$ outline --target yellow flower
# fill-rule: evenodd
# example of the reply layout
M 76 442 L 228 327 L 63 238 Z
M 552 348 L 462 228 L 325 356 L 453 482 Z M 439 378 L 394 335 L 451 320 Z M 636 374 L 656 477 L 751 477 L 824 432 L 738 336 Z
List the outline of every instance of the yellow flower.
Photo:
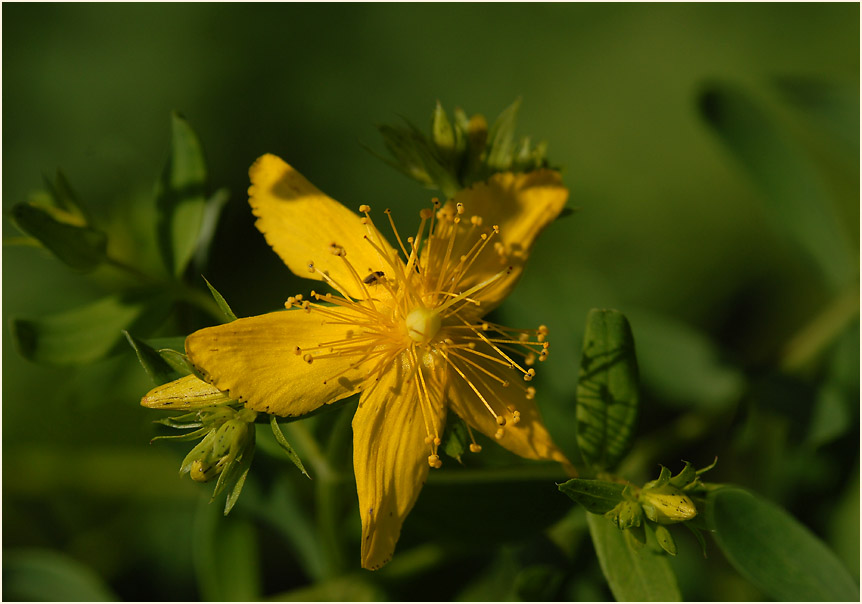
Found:
M 402 525 L 431 469 L 441 467 L 439 447 L 448 408 L 472 427 L 525 458 L 555 460 L 572 467 L 542 425 L 529 382 L 535 374 L 534 363 L 548 357 L 547 327 L 529 330 L 510 329 L 481 319 L 501 302 L 517 282 L 535 238 L 561 211 L 569 194 L 556 171 L 540 170 L 523 174 L 501 173 L 457 195 L 453 200 L 422 211 L 417 235 L 403 239 L 394 231 L 400 253 L 387 242 L 372 222 L 370 206 L 360 206 L 361 218 L 326 195 L 278 157 L 265 154 L 251 168 L 250 203 L 257 218 L 256 227 L 294 273 L 324 282 L 337 292 L 290 297 L 284 310 L 193 332 L 186 340 L 186 350 L 192 363 L 210 383 L 255 411 L 295 417 L 361 391 L 354 419 L 354 465 L 363 530 L 361 558 L 363 568 L 377 569 L 391 559 Z

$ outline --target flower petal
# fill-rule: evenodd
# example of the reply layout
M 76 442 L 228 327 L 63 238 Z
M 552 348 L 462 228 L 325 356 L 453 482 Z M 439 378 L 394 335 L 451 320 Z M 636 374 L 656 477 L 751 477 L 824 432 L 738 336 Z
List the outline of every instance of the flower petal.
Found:
M 528 400 L 522 390 L 513 383 L 506 387 L 492 380 L 484 379 L 468 370 L 466 374 L 499 415 L 505 416 L 508 420 L 503 429 L 502 438 L 498 439 L 494 437 L 500 427 L 475 392 L 463 378 L 453 378 L 448 391 L 449 408 L 465 421 L 473 428 L 493 439 L 503 447 L 524 458 L 559 461 L 571 475 L 576 475 L 574 468 L 562 452 L 554 443 L 543 423 L 534 400 Z M 479 360 L 475 362 L 493 373 L 495 367 L 487 361 Z M 511 409 L 520 412 L 520 420 L 516 423 L 512 421 Z M 512 375 L 512 380 L 521 378 Z
M 275 155 L 268 154 L 259 158 L 249 170 L 252 185 L 249 189 L 249 202 L 257 219 L 256 226 L 264 235 L 268 243 L 294 273 L 302 277 L 323 280 L 319 273 L 309 271 L 308 266 L 310 262 L 336 282 L 343 291 L 354 297 L 362 297 L 362 287 L 344 262 L 349 260 L 361 280 L 373 271 L 386 270 L 386 264 L 369 242 L 364 239 L 366 235 L 394 259 L 396 254 L 372 224 L 362 225 L 360 217 L 319 190 L 297 171 Z M 344 258 L 333 254 L 334 245 L 347 252 Z
M 483 315 L 497 306 L 510 292 L 519 279 L 535 239 L 542 230 L 560 214 L 568 198 L 568 189 L 563 186 L 560 174 L 552 170 L 543 169 L 527 173 L 497 173 L 486 181 L 459 192 L 444 207 L 443 212 L 454 216 L 455 204 L 462 203 L 464 211 L 451 257 L 455 260 L 468 253 L 477 240 L 480 232 L 489 233 L 494 225 L 499 226 L 499 234 L 495 234 L 475 260 L 467 273 L 458 283 L 458 290 L 465 291 L 512 266 L 511 271 L 470 297 L 481 301 L 481 306 L 476 308 L 477 317 Z M 446 245 L 437 245 L 430 266 L 442 266 Z M 447 240 L 451 227 L 450 222 L 440 221 L 435 233 Z M 475 228 L 471 221 L 473 216 L 481 217 L 480 231 L 471 233 Z
M 328 358 L 314 358 L 310 364 L 303 357 L 320 344 L 349 337 L 348 326 L 323 323 L 324 319 L 318 313 L 293 310 L 240 319 L 226 324 L 197 331 L 186 338 L 186 351 L 193 365 L 219 390 L 229 391 L 230 397 L 242 401 L 253 410 L 289 417 L 305 414 L 324 404 L 335 402 L 360 390 L 366 375 L 361 369 L 351 368 L 352 357 L 336 356 Z
M 378 569 L 391 559 L 405 518 L 412 508 L 427 477 L 429 465 L 430 446 L 424 440 L 427 434 L 416 378 L 406 381 L 402 363 L 396 362 L 393 367 L 382 375 L 379 382 L 364 392 L 353 420 L 354 442 L 353 458 L 362 524 L 361 562 L 363 567 L 372 570 Z M 445 417 L 442 388 L 429 382 L 434 410 L 430 413 L 424 404 L 437 433 L 442 434 Z

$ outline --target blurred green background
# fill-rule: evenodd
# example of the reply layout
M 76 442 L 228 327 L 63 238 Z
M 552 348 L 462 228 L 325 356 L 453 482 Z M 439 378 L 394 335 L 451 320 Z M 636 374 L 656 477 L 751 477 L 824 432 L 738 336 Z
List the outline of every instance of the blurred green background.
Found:
M 859 580 L 859 536 L 859 8 L 858 4 L 205 5 L 3 5 L 3 209 L 27 199 L 59 166 L 102 226 L 120 234 L 110 244 L 117 257 L 155 253 L 150 232 L 153 186 L 167 154 L 170 111 L 180 110 L 201 138 L 212 186 L 231 190 L 205 274 L 241 317 L 279 308 L 287 296 L 310 288 L 290 274 L 256 231 L 245 198 L 248 165 L 265 151 L 279 154 L 330 195 L 351 207 L 385 204 L 408 226 L 432 196 L 365 151 L 360 143 L 382 150 L 374 125 L 402 116 L 426 128 L 435 100 L 492 118 L 517 97 L 523 98 L 518 131 L 548 141 L 551 162 L 562 169 L 576 213 L 549 226 L 518 289 L 498 314 L 509 325 L 549 324 L 554 353 L 536 382 L 544 415 L 564 449 L 574 447 L 574 394 L 584 319 L 590 307 L 617 307 L 632 320 L 645 397 L 639 439 L 625 467 L 635 481 L 654 477 L 660 462 L 678 471 L 684 458 L 701 467 L 720 457 L 708 480 L 742 484 L 781 504 L 831 545 Z M 580 509 L 570 513 L 549 536 L 542 532 L 571 508 L 549 479 L 483 485 L 446 478 L 430 481 L 407 523 L 393 564 L 374 575 L 358 569 L 358 518 L 348 476 L 335 545 L 320 545 L 314 531 L 314 488 L 284 459 L 260 450 L 241 501 L 227 520 L 208 501 L 209 487 L 176 477 L 186 446 L 147 442 L 159 431 L 138 401 L 151 385 L 129 348 L 85 368 L 50 368 L 24 361 L 15 351 L 8 328 L 10 317 L 39 317 L 99 299 L 106 284 L 74 274 L 41 250 L 3 247 L 3 531 L 5 599 L 201 599 L 607 599 Z M 694 540 L 682 538 L 675 566 L 686 599 L 761 599 L 762 594 L 736 574 L 713 547 L 704 561 Z M 349 409 L 320 417 L 316 434 L 340 433 L 349 469 Z M 185 334 L 209 321 L 187 310 L 144 336 Z M 5 219 L 4 239 L 19 234 Z

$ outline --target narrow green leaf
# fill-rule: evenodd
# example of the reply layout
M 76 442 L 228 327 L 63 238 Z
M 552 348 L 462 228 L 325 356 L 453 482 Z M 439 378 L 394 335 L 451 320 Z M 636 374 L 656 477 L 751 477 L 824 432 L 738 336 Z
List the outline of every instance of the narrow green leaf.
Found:
M 451 157 L 455 149 L 455 133 L 446 113 L 439 101 L 436 104 L 432 117 L 432 124 L 431 128 L 432 140 L 436 148 L 443 158 L 447 159 Z
M 199 140 L 185 119 L 177 114 L 171 114 L 171 151 L 157 187 L 157 233 L 159 245 L 165 264 L 172 275 L 181 275 L 197 247 L 205 205 L 206 168 Z
M 603 517 L 587 513 L 587 521 L 600 566 L 613 594 L 617 601 L 680 601 L 681 597 L 675 576 L 666 557 L 648 547 L 642 547 L 637 550 L 630 546 L 624 534 L 609 520 Z
M 659 524 L 650 525 L 654 533 L 656 540 L 661 548 L 673 557 L 677 554 L 677 547 L 674 539 L 669 530 L 666 526 Z
M 5 550 L 3 562 L 3 598 L 7 601 L 114 601 L 118 598 L 96 573 L 73 558 L 55 551 L 34 549 L 30 550 Z
M 301 460 L 287 440 L 278 424 L 277 416 L 273 415 L 270 418 L 271 428 L 276 440 L 288 457 L 304 475 L 310 479 L 311 478 L 304 467 Z
M 228 304 L 225 299 L 212 285 L 205 277 L 203 277 L 205 282 L 217 304 L 229 321 L 233 321 L 237 319 L 237 317 Z
M 514 159 L 515 145 L 515 128 L 521 103 L 520 97 L 508 107 L 501 112 L 489 131 L 487 145 L 488 149 L 486 163 L 493 171 L 503 171 L 509 169 Z
M 186 374 L 180 373 L 171 365 L 155 350 L 144 342 L 135 338 L 127 331 L 122 331 L 131 346 L 134 350 L 142 366 L 155 385 L 161 385 L 179 378 Z
M 95 269 L 106 257 L 107 236 L 101 232 L 87 227 L 61 221 L 46 209 L 25 203 L 14 204 L 11 210 L 12 219 L 21 230 L 35 238 L 58 259 L 72 268 L 81 271 L 89 271 Z
M 225 517 L 229 514 L 237 502 L 250 470 L 254 455 L 254 448 L 245 453 L 237 469 L 237 478 L 231 490 L 226 499 L 224 511 Z
M 86 207 L 82 204 L 79 198 L 72 188 L 68 180 L 60 170 L 57 170 L 53 183 L 46 178 L 45 180 L 52 197 L 57 206 L 79 219 L 85 224 L 89 223 L 89 214 Z
M 624 315 L 618 311 L 594 309 L 588 313 L 581 361 L 576 408 L 578 444 L 585 460 L 598 469 L 612 469 L 628 450 L 631 444 L 638 415 L 639 392 L 638 387 L 638 372 L 633 338 L 629 324 Z
M 200 376 L 191 363 L 186 355 L 169 348 L 162 348 L 157 351 L 160 358 L 171 367 L 176 374 L 180 377 L 192 374 Z
M 765 194 L 766 207 L 775 223 L 780 225 L 817 263 L 831 285 L 838 291 L 858 277 L 857 252 L 852 252 L 834 205 L 833 196 L 813 162 L 781 128 L 767 111 L 745 93 L 724 84 L 715 84 L 705 90 L 700 99 L 700 107 L 702 116 Z
M 202 218 L 198 240 L 194 255 L 194 265 L 199 272 L 206 267 L 210 252 L 211 246 L 222 211 L 227 203 L 230 199 L 230 193 L 228 189 L 224 188 L 220 188 L 206 201 Z
M 816 536 L 781 508 L 742 489 L 725 488 L 712 491 L 707 498 L 707 520 L 718 545 L 734 568 L 769 596 L 780 601 L 859 601 L 859 588 L 833 552 Z
M 86 306 L 58 314 L 37 319 L 13 319 L 11 324 L 13 339 L 20 354 L 31 361 L 56 365 L 73 365 L 91 362 L 109 353 L 123 336 L 123 330 L 127 330 L 144 311 L 144 302 L 128 300 L 120 296 L 111 296 Z
M 601 515 L 610 511 L 623 500 L 624 485 L 601 480 L 581 479 L 576 478 L 558 485 L 559 490 L 581 505 L 589 512 Z

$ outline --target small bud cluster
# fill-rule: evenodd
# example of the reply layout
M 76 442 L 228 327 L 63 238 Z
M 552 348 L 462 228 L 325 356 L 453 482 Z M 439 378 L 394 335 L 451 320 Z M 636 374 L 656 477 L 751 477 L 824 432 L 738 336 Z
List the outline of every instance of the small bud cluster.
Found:
M 490 127 L 482 115 L 469 116 L 457 107 L 450 118 L 438 102 L 432 114 L 430 136 L 412 124 L 379 126 L 384 143 L 392 158 L 386 161 L 409 177 L 429 187 L 438 188 L 449 198 L 459 190 L 486 179 L 494 173 L 507 171 L 524 172 L 547 166 L 545 144 L 532 145 L 529 138 L 516 139 L 514 132 L 520 99 L 504 110 Z M 481 217 L 473 217 L 472 224 L 481 225 Z
M 713 467 L 716 463 L 697 471 L 687 461 L 684 469 L 674 477 L 667 468 L 662 467 L 659 478 L 647 483 L 640 489 L 629 484 L 622 492 L 622 501 L 604 515 L 610 519 L 622 530 L 633 545 L 642 546 L 645 542 L 645 529 L 649 527 L 660 547 L 670 554 L 675 556 L 677 549 L 673 538 L 665 525 L 687 522 L 693 520 L 699 512 L 691 495 L 705 488 L 699 476 Z

